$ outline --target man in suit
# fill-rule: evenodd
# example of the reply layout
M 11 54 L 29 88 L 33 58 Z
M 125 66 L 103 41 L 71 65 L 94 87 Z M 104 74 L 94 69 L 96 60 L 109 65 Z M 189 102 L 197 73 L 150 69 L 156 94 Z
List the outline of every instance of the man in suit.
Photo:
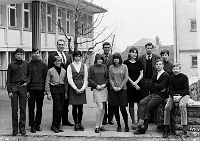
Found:
M 104 53 L 102 55 L 104 58 L 104 63 L 107 67 L 109 70 L 109 66 L 112 65 L 112 55 L 110 53 L 111 46 L 109 42 L 105 42 L 104 44 L 103 42 L 103 47 Z M 103 121 L 103 123 L 101 124 L 106 125 L 107 123 L 112 124 L 110 125 L 114 124 L 113 119 L 114 114 L 112 108 L 113 107 L 108 105 L 108 108 L 106 103 L 105 109 L 105 113 Z M 108 83 L 107 87 L 109 90 L 110 85 Z M 108 119 L 108 122 L 107 121 Z
M 138 59 L 142 62 L 143 72 L 142 89 L 142 94 L 143 94 L 142 96 L 143 98 L 149 95 L 150 94 L 150 90 L 149 85 L 151 81 L 152 76 L 156 73 L 156 70 L 155 63 L 158 58 L 160 58 L 160 57 L 152 53 L 152 51 L 154 47 L 152 43 L 147 43 L 146 45 L 145 43 L 146 54 L 141 55 Z M 153 111 L 150 111 L 150 121 L 148 121 L 152 123 L 154 122 L 153 119 L 154 116 Z
M 154 107 L 161 103 L 167 98 L 169 97 L 167 90 L 169 78 L 169 74 L 168 73 L 164 71 L 164 64 L 162 60 L 163 59 L 159 59 L 157 60 L 156 61 L 156 65 L 157 73 L 153 75 L 149 87 L 150 85 L 150 91 L 151 93 L 140 101 L 138 105 L 138 111 L 139 123 L 137 124 L 138 128 L 139 129 L 134 132 L 136 134 L 144 134 L 148 128 L 149 116 L 149 110 Z
M 71 64 L 72 61 L 69 54 L 65 53 L 64 54 L 65 41 L 63 39 L 59 39 L 57 42 L 57 51 L 52 53 L 49 57 L 48 60 L 48 68 L 49 70 L 52 66 L 53 68 L 53 58 L 56 56 L 60 56 L 62 58 L 62 62 L 61 67 L 63 67 L 66 71 L 69 64 Z M 62 120 L 62 124 L 65 125 L 69 126 L 73 126 L 73 124 L 69 122 L 68 117 L 68 111 L 69 111 L 68 109 L 69 103 L 68 99 L 65 99 L 64 104 L 63 113 Z

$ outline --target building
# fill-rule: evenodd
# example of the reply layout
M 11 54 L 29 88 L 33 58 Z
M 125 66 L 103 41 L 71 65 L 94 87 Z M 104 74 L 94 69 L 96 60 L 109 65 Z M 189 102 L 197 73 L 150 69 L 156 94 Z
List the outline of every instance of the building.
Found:
M 182 72 L 188 75 L 189 78 L 194 77 L 199 77 L 200 69 L 200 22 L 198 21 L 200 18 L 200 1 L 198 0 L 175 0 L 173 1 L 174 19 L 174 56 L 175 62 L 180 63 L 182 66 Z
M 37 0 L 33 2 L 30 0 L 1 0 L 0 3 L 0 70 L 5 70 L 10 62 L 14 60 L 14 52 L 17 47 L 22 47 L 25 51 L 25 58 L 28 62 L 31 58 L 32 47 L 37 47 L 41 49 L 42 59 L 46 61 L 49 55 L 52 51 L 56 51 L 56 41 L 59 39 L 64 39 L 66 42 L 66 47 L 65 51 L 68 51 L 67 43 L 68 41 L 65 36 L 64 33 L 59 26 L 63 28 L 68 38 L 72 38 L 71 45 L 73 48 L 73 41 L 75 34 L 75 21 L 78 20 L 79 31 L 83 35 L 78 36 L 78 42 L 90 41 L 94 38 L 93 33 L 93 24 L 94 20 L 93 18 L 94 14 L 107 12 L 107 10 L 103 8 L 91 3 L 84 0 Z M 86 43 L 79 45 L 79 50 L 83 52 L 83 58 L 86 54 L 88 48 L 93 46 L 93 42 L 86 42 Z M 81 10 L 79 14 L 80 19 L 75 19 L 74 15 L 77 4 Z M 92 30 L 89 34 L 85 34 L 88 30 Z

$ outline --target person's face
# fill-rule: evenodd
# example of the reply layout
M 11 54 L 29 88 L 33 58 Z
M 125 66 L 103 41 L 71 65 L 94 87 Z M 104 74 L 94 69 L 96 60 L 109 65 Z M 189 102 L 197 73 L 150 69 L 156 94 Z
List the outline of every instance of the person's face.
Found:
M 65 45 L 66 44 L 62 41 L 58 41 L 57 45 L 57 49 L 59 52 L 63 52 Z
M 146 52 L 148 55 L 152 54 L 153 46 L 151 44 L 150 46 L 146 46 Z
M 35 52 L 33 52 L 32 57 L 35 58 L 39 58 L 40 57 L 40 53 L 39 50 Z
M 74 61 L 77 62 L 81 60 L 81 56 L 79 55 L 78 55 L 74 57 Z
M 97 65 L 101 65 L 103 62 L 103 60 L 99 59 L 97 59 Z
M 61 59 L 56 61 L 55 60 L 54 65 L 57 67 L 61 67 L 62 60 Z
M 118 58 L 114 58 L 114 64 L 117 65 L 119 64 L 119 59 Z
M 161 71 L 162 70 L 164 66 L 162 61 L 158 61 L 160 62 L 156 62 L 156 67 L 157 71 Z
M 164 61 L 169 61 L 169 55 L 166 53 L 165 53 L 161 55 L 161 57 L 163 60 Z
M 133 52 L 129 52 L 129 53 L 131 57 L 131 58 L 136 59 L 137 57 L 137 53 L 135 49 Z
M 181 73 L 181 70 L 179 66 L 175 67 L 174 66 L 172 70 L 175 76 L 176 75 L 177 75 Z
M 22 60 L 24 55 L 24 53 L 16 53 L 15 56 L 16 60 Z
M 110 45 L 104 45 L 103 50 L 104 50 L 104 54 L 109 54 L 111 47 Z

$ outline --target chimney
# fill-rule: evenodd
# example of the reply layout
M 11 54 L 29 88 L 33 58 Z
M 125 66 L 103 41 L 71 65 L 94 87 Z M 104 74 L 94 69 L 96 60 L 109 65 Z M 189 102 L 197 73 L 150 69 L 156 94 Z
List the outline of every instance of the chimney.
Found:
M 156 48 L 159 48 L 160 44 L 159 37 L 157 35 L 155 39 L 156 41 Z

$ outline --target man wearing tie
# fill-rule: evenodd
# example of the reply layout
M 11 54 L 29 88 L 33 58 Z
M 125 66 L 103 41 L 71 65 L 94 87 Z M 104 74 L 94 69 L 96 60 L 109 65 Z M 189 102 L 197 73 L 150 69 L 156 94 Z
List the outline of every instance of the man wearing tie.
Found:
M 62 58 L 62 62 L 61 67 L 63 67 L 66 71 L 69 64 L 71 64 L 72 60 L 71 61 L 70 55 L 64 52 L 65 42 L 63 39 L 59 39 L 57 42 L 57 51 L 52 53 L 51 54 L 48 59 L 48 68 L 49 70 L 52 66 L 53 68 L 53 58 L 56 56 L 60 56 Z M 62 124 L 65 125 L 69 126 L 73 126 L 73 124 L 69 122 L 68 117 L 68 111 L 69 111 L 68 109 L 69 103 L 68 99 L 65 99 L 63 113 L 62 120 Z

